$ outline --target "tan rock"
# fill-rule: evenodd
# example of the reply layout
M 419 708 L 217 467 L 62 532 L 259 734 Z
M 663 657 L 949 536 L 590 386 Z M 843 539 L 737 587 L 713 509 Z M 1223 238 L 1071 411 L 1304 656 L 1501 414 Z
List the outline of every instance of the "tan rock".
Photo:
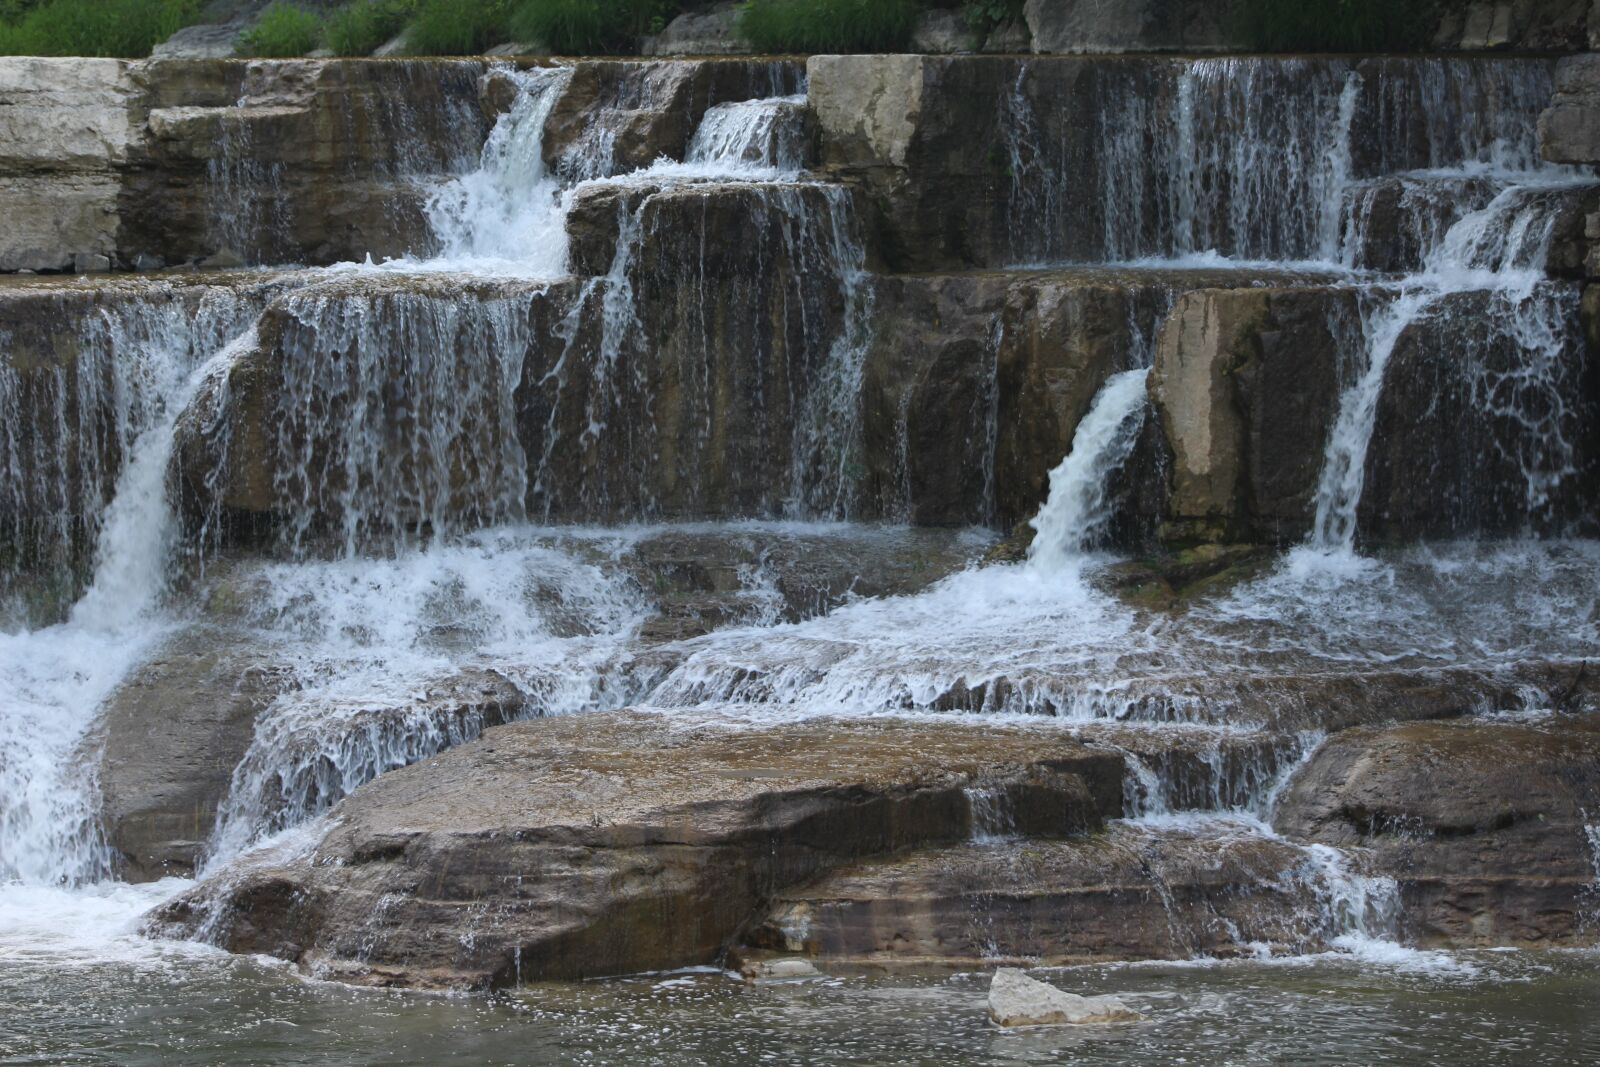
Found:
M 1013 968 L 1000 968 L 995 972 L 988 995 L 988 1008 L 990 1020 L 1001 1027 L 1127 1023 L 1140 1021 L 1145 1017 L 1114 996 L 1085 997 L 1064 991 L 1029 977 L 1021 971 Z

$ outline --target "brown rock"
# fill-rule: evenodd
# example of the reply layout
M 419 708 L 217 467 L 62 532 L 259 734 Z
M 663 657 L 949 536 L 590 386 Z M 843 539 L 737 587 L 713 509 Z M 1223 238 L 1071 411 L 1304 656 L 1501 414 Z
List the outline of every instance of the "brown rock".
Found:
M 1281 802 L 1275 823 L 1285 834 L 1342 847 L 1359 846 L 1372 852 L 1374 869 L 1400 880 L 1404 932 L 1418 943 L 1443 946 L 1588 944 L 1596 869 L 1592 840 L 1586 830 L 1600 806 L 1600 725 L 1585 713 L 1524 724 L 1465 721 L 1354 729 L 1331 739 L 1293 783 Z
M 267 952 L 297 961 L 304 971 L 361 983 L 481 988 L 524 980 L 576 978 L 715 961 L 759 914 L 762 898 L 838 864 L 903 848 L 954 843 L 968 834 L 967 785 L 984 780 L 1011 797 L 1024 830 L 1037 835 L 1080 833 L 1121 810 L 1121 762 L 1055 733 L 962 724 L 817 720 L 765 729 L 737 730 L 624 712 L 537 721 L 503 727 L 427 763 L 384 776 L 351 796 L 312 853 L 221 876 L 160 910 L 154 926 L 194 933 L 204 921 L 219 943 L 235 951 Z

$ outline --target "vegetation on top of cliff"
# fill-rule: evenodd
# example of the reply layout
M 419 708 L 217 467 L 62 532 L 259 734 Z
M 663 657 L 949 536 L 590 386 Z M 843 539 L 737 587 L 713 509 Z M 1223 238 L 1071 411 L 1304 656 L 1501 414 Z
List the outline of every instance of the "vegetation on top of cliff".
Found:
M 258 57 L 281 58 L 302 56 L 319 47 L 323 37 L 323 22 L 316 15 L 291 3 L 278 0 L 264 11 L 254 26 L 240 37 L 237 48 L 240 53 Z
M 82 56 L 139 58 L 149 55 L 154 46 L 197 19 L 202 0 L 41 0 L 7 0 L 0 8 L 0 55 Z
M 788 53 L 819 53 L 893 51 L 904 49 L 910 39 L 917 15 L 924 5 L 916 0 L 750 0 L 740 10 L 738 27 L 757 52 Z
M 644 35 L 660 31 L 682 6 L 679 0 L 522 0 L 511 19 L 512 36 L 519 41 L 539 42 L 559 54 L 632 53 L 638 51 L 638 41 Z
M 323 44 L 336 55 L 350 57 L 370 55 L 400 33 L 415 13 L 415 0 L 357 0 L 330 14 L 326 19 Z
M 479 54 L 509 38 L 509 21 L 515 6 L 514 0 L 419 0 L 414 17 L 405 31 L 406 52 L 413 55 L 466 55 Z
M 1425 46 L 1440 4 L 1423 0 L 1238 0 L 1235 13 L 1239 35 L 1253 48 L 1268 52 L 1340 52 L 1411 51 Z M 1447 4 L 1461 0 L 1439 0 Z

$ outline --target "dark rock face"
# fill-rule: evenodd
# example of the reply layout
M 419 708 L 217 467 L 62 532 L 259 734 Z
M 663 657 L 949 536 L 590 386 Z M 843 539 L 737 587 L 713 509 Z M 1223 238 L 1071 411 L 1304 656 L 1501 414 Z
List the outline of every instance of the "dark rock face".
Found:
M 1554 162 L 1589 164 L 1600 162 L 1600 95 L 1600 56 L 1592 53 L 1563 59 L 1557 68 L 1555 97 L 1549 109 L 1542 114 L 1539 121 L 1540 144 L 1544 158 Z
M 825 172 L 862 185 L 884 259 L 893 269 L 915 271 L 1041 263 L 1120 261 L 1214 251 L 1243 259 L 1305 259 L 1329 252 L 1323 162 L 1315 146 L 1350 108 L 1351 177 L 1372 178 L 1461 163 L 1463 144 L 1490 144 L 1505 135 L 1514 150 L 1536 152 L 1531 123 L 1550 98 L 1553 64 L 1519 59 L 1410 61 L 1319 57 L 1275 63 L 1230 58 L 1199 67 L 1194 61 L 1153 57 L 1019 59 L 1000 57 L 828 57 L 814 57 L 808 66 L 810 99 L 821 131 L 821 162 Z M 1242 136 L 1271 140 L 1294 156 L 1268 184 L 1233 151 Z M 1462 134 L 1458 142 L 1433 135 L 1446 126 Z M 1357 87 L 1348 104 L 1342 99 L 1354 75 Z M 1181 216 L 1173 205 L 1192 198 Z
M 1180 298 L 1162 330 L 1151 378 L 1151 394 L 1172 460 L 1164 539 L 1177 543 L 1192 540 L 1296 541 L 1310 528 L 1323 451 L 1337 411 L 1344 360 L 1341 337 L 1360 334 L 1355 292 L 1347 290 L 1223 290 L 1192 293 Z
M 1376 867 L 1400 879 L 1405 933 L 1423 945 L 1553 945 L 1581 943 L 1593 918 L 1594 844 L 1585 828 L 1600 801 L 1600 730 L 1591 714 L 1526 725 L 1466 722 L 1355 729 L 1331 739 L 1283 797 L 1276 822 L 1282 832 L 1310 840 L 1371 850 Z
M 1386 369 L 1359 512 L 1361 529 L 1371 538 L 1393 540 L 1501 533 L 1512 535 L 1530 529 L 1547 533 L 1589 532 L 1593 529 L 1595 472 L 1600 459 L 1599 354 L 1566 325 L 1577 320 L 1580 298 L 1578 286 L 1553 283 L 1543 325 L 1567 342 L 1548 351 L 1530 351 L 1518 341 L 1528 322 L 1515 320 L 1518 297 L 1484 292 L 1459 293 L 1441 299 L 1402 335 Z
M 538 721 L 500 728 L 425 765 L 381 777 L 346 802 L 337 825 L 309 856 L 247 866 L 164 907 L 152 920 L 156 928 L 194 932 L 203 926 L 219 943 L 237 951 L 263 951 L 296 961 L 308 972 L 360 983 L 479 988 L 530 980 L 587 977 L 713 961 L 758 917 L 762 898 L 849 860 L 913 846 L 956 843 L 970 831 L 965 786 L 981 779 L 1009 795 L 1027 832 L 1048 837 L 1083 832 L 1121 809 L 1121 764 L 1114 756 L 1087 751 L 1069 739 L 1044 740 L 1030 732 L 951 725 L 818 721 L 753 733 L 677 725 L 654 716 L 620 713 Z

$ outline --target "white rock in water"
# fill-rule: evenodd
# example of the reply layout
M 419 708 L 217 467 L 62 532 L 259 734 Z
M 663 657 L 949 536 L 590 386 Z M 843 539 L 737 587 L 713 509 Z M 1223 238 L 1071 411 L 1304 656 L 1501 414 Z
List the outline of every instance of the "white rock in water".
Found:
M 1128 1007 L 1115 996 L 1085 997 L 1064 991 L 1026 976 L 1020 969 L 1002 968 L 996 971 L 991 984 L 988 1001 L 990 1019 L 999 1026 L 1010 1027 L 1073 1024 L 1099 1024 L 1141 1021 L 1144 1016 Z
M 782 958 L 769 960 L 755 960 L 747 962 L 741 969 L 742 976 L 751 981 L 794 979 L 816 977 L 820 975 L 818 969 L 807 960 L 800 958 Z

